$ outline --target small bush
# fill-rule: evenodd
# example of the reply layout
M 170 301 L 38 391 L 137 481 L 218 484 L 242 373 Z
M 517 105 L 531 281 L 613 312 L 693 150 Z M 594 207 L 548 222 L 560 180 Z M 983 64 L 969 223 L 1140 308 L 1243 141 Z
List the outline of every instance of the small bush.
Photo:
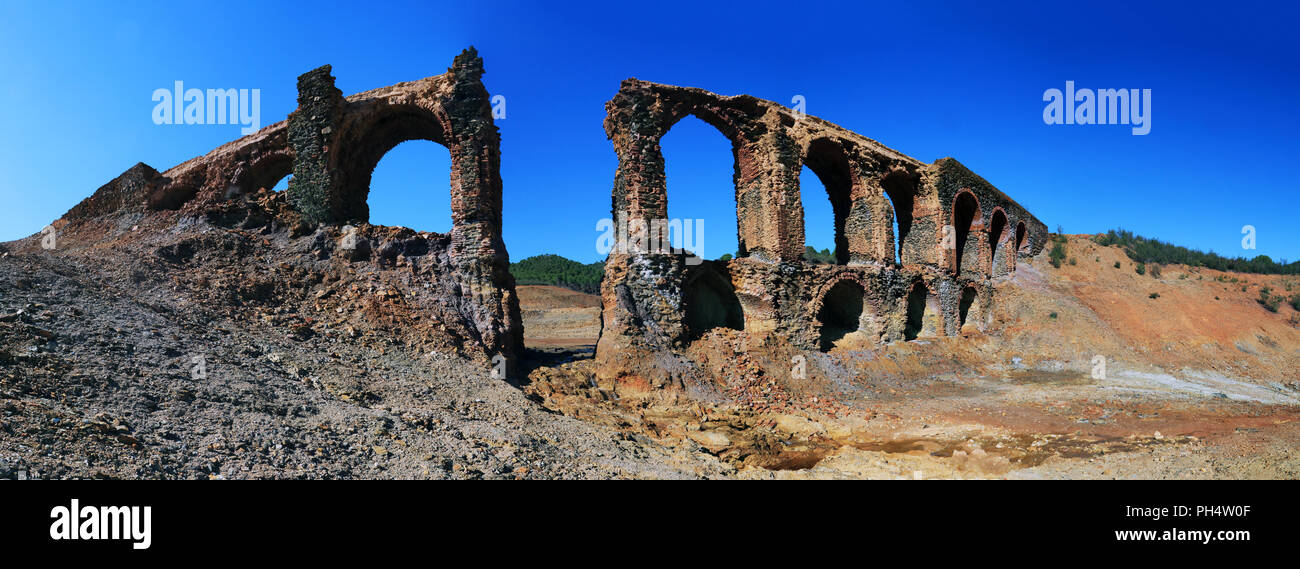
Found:
M 1058 313 L 1056 312 L 1052 312 L 1049 314 L 1049 318 L 1054 320 L 1057 319 L 1058 315 Z
M 1139 275 L 1144 275 L 1146 272 L 1146 267 L 1144 263 L 1137 263 L 1135 266 L 1135 272 Z
M 1052 265 L 1056 268 L 1060 268 L 1063 260 L 1067 257 L 1063 241 L 1055 241 L 1053 246 L 1049 253 L 1049 259 Z
M 1300 294 L 1293 294 L 1289 299 L 1289 303 L 1294 310 L 1300 311 Z
M 1149 298 L 1152 299 L 1158 299 L 1161 295 L 1157 292 L 1153 292 L 1149 294 Z
M 1162 270 L 1160 264 L 1150 264 L 1149 267 L 1149 272 L 1153 278 L 1160 278 Z
M 1114 268 L 1116 269 L 1120 269 L 1121 267 L 1121 262 L 1117 261 L 1114 264 Z
M 1069 264 L 1073 266 L 1076 266 L 1077 264 L 1077 259 L 1073 257 L 1072 256 L 1069 260 Z
M 1277 312 L 1284 298 L 1278 296 L 1271 295 L 1271 288 L 1267 287 L 1262 287 L 1260 291 L 1260 295 L 1257 301 L 1265 308 L 1271 312 Z

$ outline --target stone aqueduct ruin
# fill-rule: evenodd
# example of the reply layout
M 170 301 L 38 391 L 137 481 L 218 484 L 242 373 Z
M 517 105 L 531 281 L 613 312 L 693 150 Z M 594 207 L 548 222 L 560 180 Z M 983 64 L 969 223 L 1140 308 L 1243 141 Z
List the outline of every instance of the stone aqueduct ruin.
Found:
M 821 119 L 798 114 L 779 104 L 748 96 L 723 97 L 706 91 L 629 79 L 607 106 L 605 128 L 619 159 L 613 194 L 614 215 L 642 221 L 642 227 L 667 218 L 667 193 L 660 138 L 681 119 L 691 114 L 721 131 L 732 143 L 739 250 L 737 259 L 688 264 L 685 255 L 610 253 L 602 282 L 603 324 L 597 351 L 599 380 L 660 384 L 659 371 L 646 372 L 640 351 L 677 349 L 710 329 L 722 327 L 744 330 L 752 343 L 775 337 L 801 350 L 826 349 L 844 335 L 855 334 L 871 343 L 960 334 L 965 324 L 984 329 L 993 299 L 992 279 L 1014 270 L 1019 256 L 1037 255 L 1047 239 L 1046 226 L 996 188 L 949 157 L 928 165 Z M 804 262 L 804 219 L 798 176 L 805 164 L 820 178 L 835 212 L 835 265 Z
M 1045 225 L 1000 191 L 950 157 L 927 165 L 836 125 L 751 96 L 724 97 L 706 91 L 628 79 L 607 106 L 605 128 L 619 159 L 613 190 L 614 217 L 649 221 L 667 219 L 667 195 L 660 139 L 678 120 L 692 114 L 721 131 L 732 142 L 739 255 L 735 259 L 690 265 L 683 254 L 611 252 L 605 267 L 601 334 L 596 353 L 599 380 L 630 379 L 660 385 L 663 373 L 645 371 L 647 350 L 674 354 L 709 330 L 720 327 L 744 330 L 752 341 L 775 340 L 803 350 L 827 349 L 835 340 L 852 333 L 871 343 L 960 334 L 964 325 L 983 329 L 993 301 L 992 280 L 1014 270 L 1019 257 L 1040 253 L 1048 236 Z M 343 97 L 326 65 L 298 78 L 298 107 L 289 118 L 161 173 L 139 163 L 69 211 L 65 223 L 119 211 L 176 210 L 179 215 L 197 215 L 291 175 L 286 198 L 308 226 L 367 221 L 370 176 L 381 157 L 401 142 L 420 138 L 440 143 L 450 150 L 452 226 L 447 247 L 463 312 L 477 330 L 484 353 L 514 360 L 523 350 L 520 314 L 501 230 L 502 192 L 499 137 L 484 84 L 482 60 L 472 48 L 459 55 L 445 74 Z M 803 213 L 797 177 L 805 164 L 821 179 L 834 209 L 836 264 L 805 263 Z

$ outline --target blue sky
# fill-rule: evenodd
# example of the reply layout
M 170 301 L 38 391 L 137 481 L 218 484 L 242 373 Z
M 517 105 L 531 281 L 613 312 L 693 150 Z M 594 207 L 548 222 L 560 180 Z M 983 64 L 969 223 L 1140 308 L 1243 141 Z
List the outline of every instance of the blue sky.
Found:
M 442 73 L 460 50 L 472 43 L 485 59 L 487 88 L 507 98 L 507 118 L 501 120 L 505 239 L 513 260 L 552 251 L 587 263 L 598 259 L 595 221 L 608 216 L 616 159 L 603 131 L 604 106 L 626 77 L 705 88 L 725 95 L 746 93 L 787 104 L 796 93 L 806 98 L 808 111 L 927 162 L 953 155 L 1025 206 L 1051 227 L 1078 234 L 1121 227 L 1160 239 L 1222 254 L 1300 259 L 1300 223 L 1296 223 L 1300 43 L 1292 29 L 1300 10 L 1293 6 L 1235 2 L 1228 8 L 1207 4 L 913 2 L 783 3 L 567 3 L 563 7 L 511 2 L 316 3 L 306 7 L 271 2 L 173 3 L 4 2 L 0 9 L 0 125 L 0 241 L 31 235 L 137 161 L 163 170 L 240 136 L 237 125 L 153 125 L 151 93 L 181 79 L 190 88 L 260 88 L 262 125 L 282 120 L 295 106 L 295 77 L 328 62 L 345 94 Z M 704 124 L 688 117 L 664 138 L 671 217 L 706 219 L 705 255 L 715 257 L 736 248 L 729 142 Z M 400 144 L 379 163 L 371 188 L 372 222 L 445 232 L 449 227 L 448 152 L 433 142 Z M 1084 88 L 1152 88 L 1151 134 L 1134 137 L 1127 126 L 1045 125 L 1043 90 L 1063 87 L 1067 79 Z M 810 246 L 832 248 L 829 205 L 815 177 L 804 175 Z M 1241 250 L 1242 226 L 1257 228 L 1257 251 Z

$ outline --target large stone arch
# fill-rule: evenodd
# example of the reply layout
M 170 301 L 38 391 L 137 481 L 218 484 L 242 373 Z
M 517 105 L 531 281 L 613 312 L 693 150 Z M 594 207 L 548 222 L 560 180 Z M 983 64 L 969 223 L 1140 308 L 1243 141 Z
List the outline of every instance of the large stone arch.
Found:
M 802 164 L 808 167 L 819 179 L 826 190 L 828 198 L 832 205 L 836 263 L 841 265 L 864 262 L 871 253 L 869 243 L 871 216 L 870 208 L 860 207 L 855 198 L 863 192 L 843 142 L 826 137 L 812 139 L 804 148 Z M 800 232 L 805 238 L 800 247 L 806 246 L 807 227 L 803 227 L 804 217 L 800 210 Z M 802 193 L 802 184 L 797 190 Z
M 449 121 L 439 105 L 427 101 L 399 102 L 395 103 L 385 100 L 373 102 L 366 111 L 346 114 L 337 143 L 337 172 L 341 200 L 336 211 L 341 220 L 369 222 L 369 207 L 367 202 L 373 172 L 383 156 L 399 144 L 413 140 L 426 140 L 440 144 L 455 152 L 447 142 L 451 136 Z M 476 209 L 475 204 L 457 199 L 453 206 L 462 209 Z M 453 174 L 451 190 L 453 195 L 460 193 Z M 467 218 L 466 211 L 453 212 L 453 217 Z M 453 165 L 457 158 L 453 155 Z

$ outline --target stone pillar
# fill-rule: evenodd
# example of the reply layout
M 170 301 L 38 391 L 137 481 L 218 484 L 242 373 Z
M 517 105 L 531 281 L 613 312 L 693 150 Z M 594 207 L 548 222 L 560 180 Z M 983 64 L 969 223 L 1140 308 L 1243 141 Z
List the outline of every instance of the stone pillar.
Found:
M 298 77 L 298 108 L 288 118 L 288 137 L 295 154 L 293 173 L 287 192 L 288 201 L 308 220 L 315 223 L 340 221 L 337 207 L 339 190 L 331 151 L 339 134 L 344 102 L 342 94 L 335 86 L 335 79 L 330 74 L 331 66 L 325 65 Z
M 737 141 L 737 165 L 736 188 L 737 212 L 739 220 L 738 234 L 741 250 L 751 257 L 768 262 L 798 262 L 804 253 L 803 209 L 799 196 L 800 149 L 781 123 L 779 116 L 773 111 L 762 119 L 768 126 L 757 139 Z

